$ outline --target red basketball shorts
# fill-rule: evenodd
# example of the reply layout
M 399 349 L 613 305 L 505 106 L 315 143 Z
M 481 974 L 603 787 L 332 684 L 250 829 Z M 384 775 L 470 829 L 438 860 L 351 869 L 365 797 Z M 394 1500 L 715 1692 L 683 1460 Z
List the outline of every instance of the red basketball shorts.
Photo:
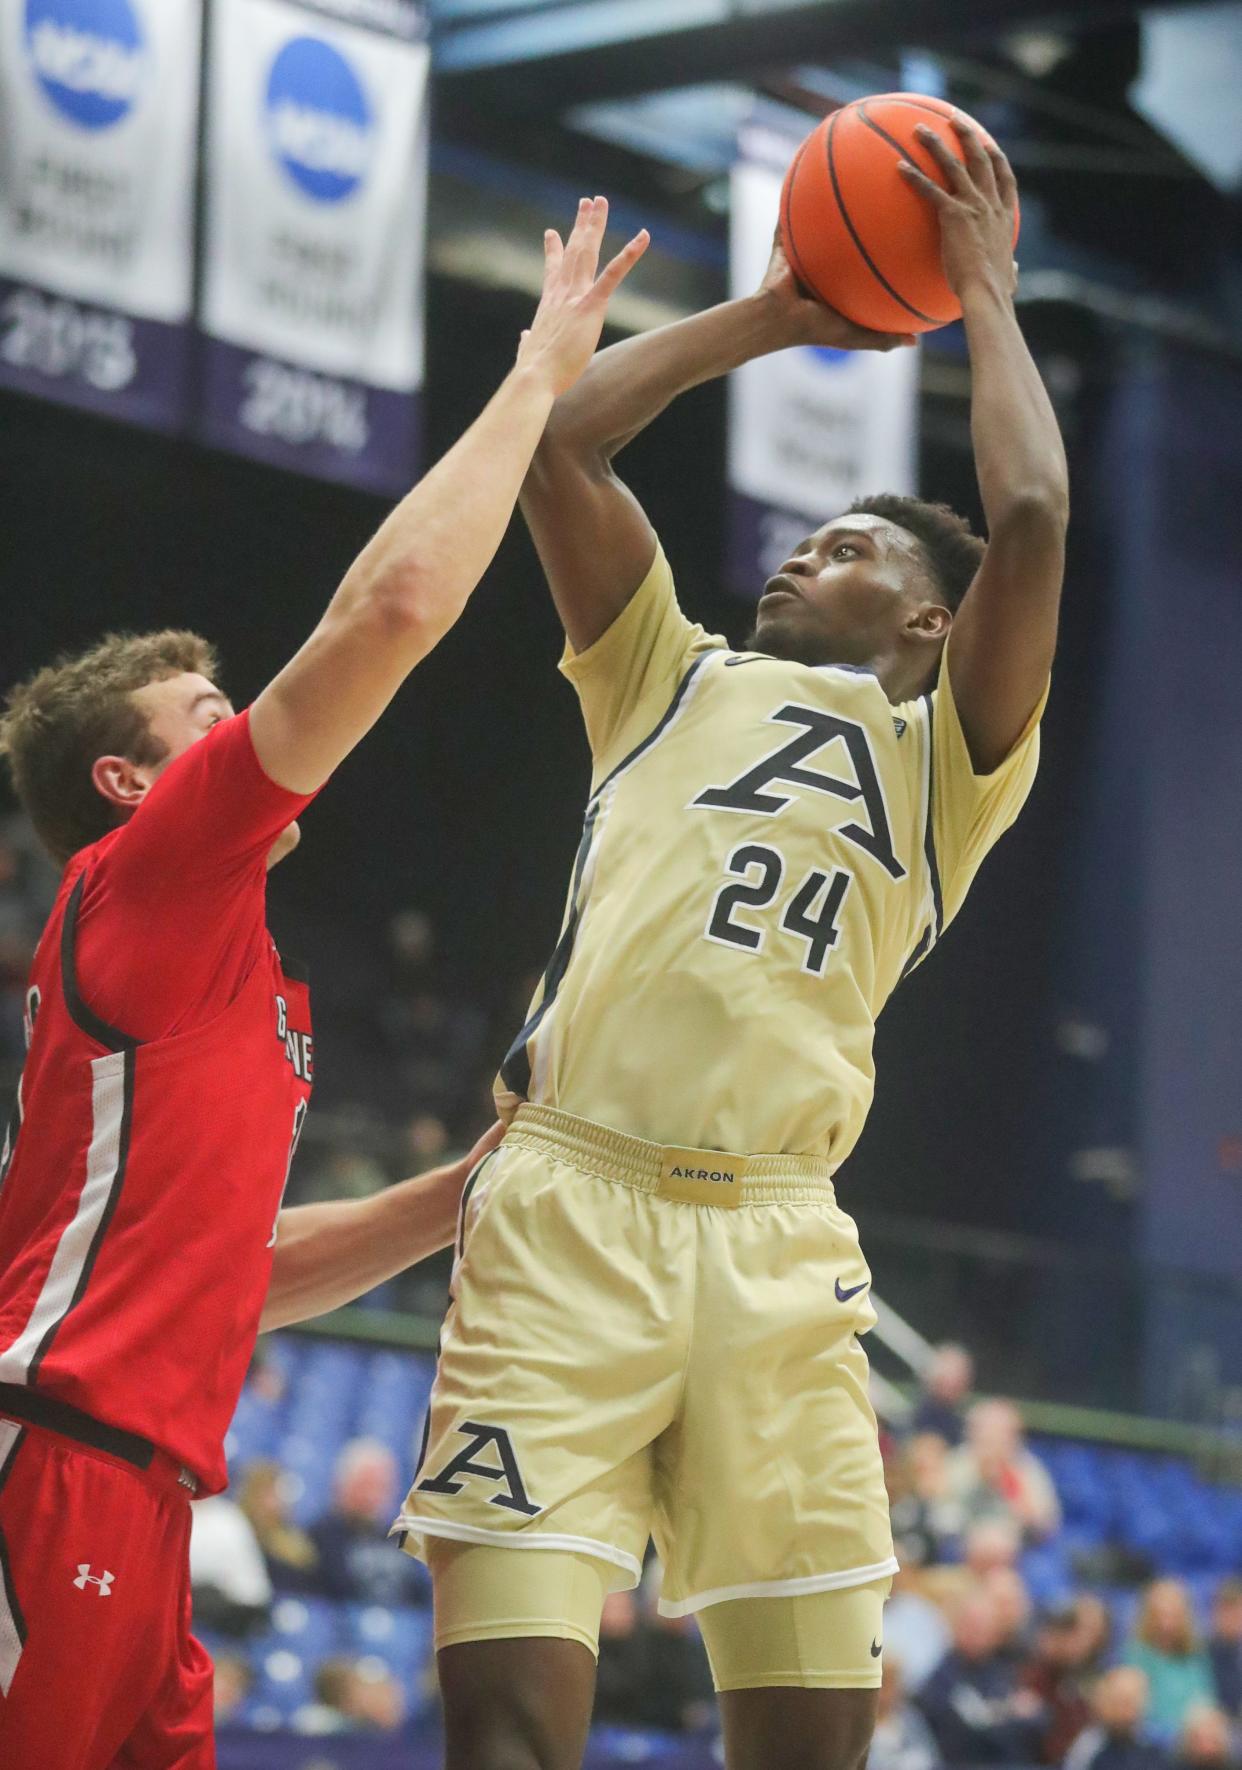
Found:
M 211 1661 L 190 1633 L 189 1496 L 170 1466 L 139 1471 L 120 1459 L 34 1425 L 0 1415 L 0 1764 L 7 1770 L 214 1770 Z

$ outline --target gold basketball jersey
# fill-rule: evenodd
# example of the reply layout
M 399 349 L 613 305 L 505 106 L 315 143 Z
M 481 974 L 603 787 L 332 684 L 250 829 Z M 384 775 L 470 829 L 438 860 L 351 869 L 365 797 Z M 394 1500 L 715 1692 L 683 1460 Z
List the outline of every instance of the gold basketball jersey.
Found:
M 815 1154 L 840 1164 L 858 1139 L 873 1096 L 873 1023 L 893 989 L 933 946 L 959 908 L 984 855 L 1021 809 L 1037 768 L 1039 706 L 1009 758 L 989 776 L 974 774 L 942 659 L 937 688 L 914 702 L 894 706 L 871 673 L 735 652 L 681 614 L 667 561 L 658 549 L 651 571 L 623 613 L 593 646 L 561 663 L 580 698 L 593 757 L 592 787 L 559 942 L 496 1086 L 502 1117 L 528 1099 L 659 1144 L 747 1153 Z

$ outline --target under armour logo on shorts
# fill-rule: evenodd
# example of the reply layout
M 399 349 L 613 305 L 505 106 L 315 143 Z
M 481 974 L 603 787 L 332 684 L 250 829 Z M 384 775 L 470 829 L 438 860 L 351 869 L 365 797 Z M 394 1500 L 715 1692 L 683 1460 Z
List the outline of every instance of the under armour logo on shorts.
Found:
M 84 1590 L 88 1584 L 94 1584 L 97 1588 L 100 1597 L 111 1596 L 111 1588 L 115 1575 L 110 1571 L 104 1571 L 100 1577 L 92 1574 L 90 1564 L 78 1564 L 78 1576 L 71 1582 L 79 1589 Z

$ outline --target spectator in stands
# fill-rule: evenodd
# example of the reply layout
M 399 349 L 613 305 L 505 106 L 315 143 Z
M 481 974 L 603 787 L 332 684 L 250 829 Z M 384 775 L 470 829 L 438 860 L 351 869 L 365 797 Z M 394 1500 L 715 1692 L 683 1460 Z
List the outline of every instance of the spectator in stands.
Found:
M 1091 1706 L 1095 1723 L 1079 1735 L 1064 1761 L 1064 1770 L 1165 1770 L 1167 1760 L 1159 1747 L 1144 1735 L 1149 1692 L 1146 1676 L 1136 1667 L 1117 1667 L 1103 1674 L 1094 1688 Z
M 1234 1770 L 1237 1763 L 1228 1715 L 1215 1705 L 1200 1705 L 1189 1710 L 1184 1719 L 1174 1759 L 1175 1770 Z
M 318 1556 L 316 1588 L 328 1596 L 383 1604 L 422 1603 L 425 1590 L 417 1563 L 388 1538 L 388 1529 L 397 1507 L 398 1467 L 393 1453 L 378 1439 L 352 1439 L 341 1449 L 334 1470 L 334 1505 L 311 1528 L 310 1535 Z
M 890 1511 L 898 1558 L 904 1565 L 931 1566 L 955 1558 L 965 1522 L 964 1507 L 950 1489 L 948 1450 L 944 1439 L 933 1432 L 915 1434 L 890 1466 Z
M 1242 1717 L 1242 1581 L 1235 1578 L 1224 1581 L 1215 1594 L 1212 1613 L 1212 1630 L 1208 1648 L 1217 1700 L 1222 1708 L 1236 1720 Z
M 1092 1712 L 1087 1690 L 1096 1638 L 1095 1618 L 1081 1600 L 1070 1600 L 1046 1608 L 1038 1620 L 1032 1654 L 1018 1676 L 1020 1685 L 1036 1694 L 1043 1708 L 1040 1762 L 1059 1766 L 1073 1742 L 1091 1724 Z
M 191 1508 L 190 1572 L 194 1623 L 240 1639 L 267 1622 L 273 1595 L 262 1552 L 247 1516 L 233 1500 L 220 1494 L 195 1502 Z
M 992 1599 L 996 1609 L 999 1633 L 999 1652 L 1018 1671 L 1024 1666 L 1030 1654 L 1032 1642 L 1031 1629 L 1033 1608 L 1026 1582 L 1014 1566 L 1001 1564 L 989 1568 L 980 1581 L 981 1587 Z
M 248 1465 L 238 1487 L 238 1505 L 250 1523 L 261 1552 L 272 1587 L 276 1592 L 309 1592 L 318 1589 L 318 1552 L 310 1536 L 287 1517 L 289 1477 L 276 1461 L 257 1458 Z
M 892 1656 L 902 1666 L 905 1689 L 915 1695 L 944 1658 L 951 1645 L 952 1637 L 943 1609 L 922 1590 L 918 1570 L 903 1561 L 893 1580 L 891 1595 L 884 1610 L 884 1636 L 885 1662 Z
M 405 1719 L 405 1704 L 401 1687 L 381 1661 L 372 1658 L 356 1659 L 340 1656 L 323 1661 L 313 1679 L 314 1702 L 299 1709 L 293 1717 L 293 1730 L 305 1734 L 332 1734 L 350 1731 L 396 1732 Z
M 213 1714 L 217 1726 L 226 1724 L 237 1718 L 252 1685 L 253 1673 L 249 1664 L 239 1653 L 217 1653 L 213 1657 Z
M 1019 1689 L 1015 1668 L 1001 1650 L 1001 1624 L 994 1598 L 983 1589 L 967 1593 L 957 1603 L 953 1618 L 953 1646 L 922 1688 L 917 1699 L 946 1761 L 957 1770 L 972 1766 L 1034 1763 L 1039 1748 L 1041 1706 L 1032 1692 Z
M 878 1702 L 877 1722 L 867 1760 L 867 1770 L 940 1770 L 942 1759 L 935 1737 L 921 1711 L 906 1698 L 901 1662 L 889 1649 L 887 1621 L 882 1680 Z
M 959 1446 L 963 1440 L 965 1405 L 974 1383 L 974 1364 L 970 1353 L 957 1343 L 945 1342 L 935 1348 L 930 1362 L 923 1376 L 922 1385 L 911 1422 L 911 1429 L 916 1434 L 935 1434 L 951 1448 Z
M 1008 1515 L 996 1514 L 978 1519 L 967 1528 L 962 1542 L 962 1561 L 967 1572 L 973 1579 L 984 1580 L 995 1571 L 1016 1569 L 1022 1546 L 1022 1533 L 1015 1520 Z
M 605 1599 L 601 1616 L 594 1718 L 598 1721 L 629 1725 L 641 1725 L 644 1718 L 645 1682 L 648 1676 L 647 1648 L 638 1601 L 634 1591 L 613 1591 Z
M 1215 1690 L 1210 1659 L 1197 1643 L 1189 1593 L 1181 1582 L 1168 1578 L 1154 1580 L 1146 1590 L 1135 1625 L 1134 1636 L 1125 1653 L 1125 1662 L 1145 1672 L 1149 1687 L 1148 1721 L 1154 1734 L 1166 1742 L 1178 1735 L 1188 1711 L 1197 1705 L 1214 1705 Z
M 1084 1676 L 1098 1675 L 1109 1662 L 1113 1630 L 1112 1615 L 1106 1602 L 1094 1593 L 1082 1593 L 1075 1599 L 1075 1607 L 1079 1620 L 1081 1660 Z
M 976 1403 L 967 1414 L 966 1441 L 950 1458 L 949 1489 L 961 1502 L 969 1520 L 1002 1514 L 1014 1518 L 1027 1540 L 1039 1541 L 1060 1527 L 1060 1509 L 1052 1479 L 1025 1443 L 1020 1413 L 1011 1402 L 997 1399 Z

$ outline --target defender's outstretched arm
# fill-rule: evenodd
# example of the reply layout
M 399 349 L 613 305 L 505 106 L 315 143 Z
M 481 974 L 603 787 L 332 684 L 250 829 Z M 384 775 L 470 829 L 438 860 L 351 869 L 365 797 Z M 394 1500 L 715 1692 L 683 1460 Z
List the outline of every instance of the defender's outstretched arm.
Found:
M 954 122 L 966 156 L 964 165 L 930 129 L 918 132 L 945 174 L 947 190 L 907 163 L 901 172 L 938 209 L 946 277 L 961 301 L 972 371 L 972 430 L 977 474 L 988 530 L 985 558 L 953 621 L 948 663 L 954 697 L 976 772 L 989 773 L 1007 757 L 1029 721 L 1046 686 L 1055 647 L 1068 517 L 1068 473 L 1063 443 L 1051 403 L 1019 327 L 1013 301 L 1016 276 L 1012 250 L 1016 182 L 1003 152 L 988 148 L 965 120 Z
M 456 621 L 499 545 L 512 514 L 521 484 L 555 398 L 578 379 L 598 344 L 609 298 L 647 246 L 641 233 L 596 277 L 607 214 L 605 200 L 583 201 L 567 246 L 549 234 L 543 294 L 530 330 L 524 334 L 515 366 L 478 420 L 393 511 L 347 573 L 320 623 L 302 649 L 253 703 L 249 720 L 255 750 L 266 773 L 279 784 L 303 794 L 317 789 L 378 718 L 406 676 Z
M 638 501 L 612 470 L 612 459 L 678 395 L 762 355 L 798 344 L 824 344 L 847 349 L 891 349 L 907 340 L 866 331 L 802 295 L 778 246 L 759 292 L 601 351 L 573 390 L 558 399 L 522 491 L 521 504 L 571 647 L 581 653 L 606 631 L 636 591 L 653 562 L 655 534 Z

